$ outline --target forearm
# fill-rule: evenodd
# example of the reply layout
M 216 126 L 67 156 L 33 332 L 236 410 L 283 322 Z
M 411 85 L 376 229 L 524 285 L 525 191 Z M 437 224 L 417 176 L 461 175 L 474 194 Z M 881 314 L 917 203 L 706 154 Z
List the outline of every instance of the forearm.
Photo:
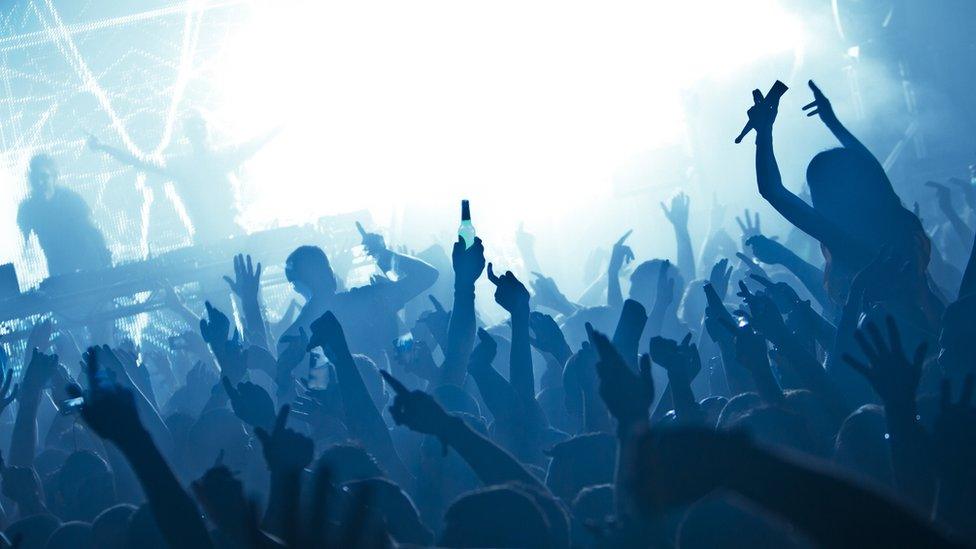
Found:
M 726 349 L 719 345 L 723 368 L 726 378 L 726 383 L 730 391 L 733 395 L 754 391 L 756 389 L 749 373 L 737 360 L 734 349 Z
M 548 352 L 543 354 L 546 361 L 546 370 L 542 375 L 540 381 L 540 390 L 562 388 L 562 375 L 565 364 L 571 354 L 567 346 L 565 352 L 559 351 L 556 356 Z
M 855 243 L 833 227 L 809 205 L 787 189 L 783 184 L 773 149 L 772 130 L 757 131 L 756 147 L 756 168 L 758 188 L 762 197 L 790 222 L 799 229 L 829 247 L 833 253 L 856 256 L 858 249 Z
M 452 417 L 440 436 L 442 440 L 454 448 L 486 486 L 511 482 L 520 482 L 537 488 L 545 492 L 549 491 L 510 454 L 500 447 L 471 429 L 459 418 Z
M 512 334 L 510 361 L 510 382 L 513 388 L 522 398 L 535 399 L 534 380 L 532 366 L 531 350 L 529 338 L 529 309 L 515 311 L 511 316 Z
M 35 455 L 37 440 L 37 412 L 41 396 L 40 394 L 22 394 L 19 399 L 19 405 L 12 433 L 11 442 L 8 461 L 10 465 L 28 467 L 32 465 Z
M 142 171 L 162 172 L 162 166 L 153 163 L 145 160 L 129 152 L 119 148 L 102 144 L 98 146 L 97 150 L 106 154 L 120 163 L 127 165 Z
M 690 424 L 701 423 L 705 420 L 702 412 L 695 398 L 689 381 L 669 374 L 669 387 L 672 397 L 675 413 L 679 421 L 684 424 Z
M 468 361 L 474 342 L 476 327 L 474 300 L 475 296 L 473 284 L 455 285 L 454 296 L 454 302 L 448 329 L 448 339 L 445 351 L 445 358 L 441 371 L 441 383 L 459 386 L 463 384 L 467 371 Z
M 272 471 L 269 490 L 267 507 L 261 525 L 263 530 L 282 539 L 287 539 L 296 532 L 297 522 L 297 517 L 300 511 L 297 507 L 300 495 L 301 477 L 301 471 L 286 471 L 282 472 Z
M 341 395 L 345 423 L 354 437 L 360 439 L 369 451 L 377 458 L 394 480 L 408 487 L 409 475 L 394 447 L 389 431 L 379 412 L 373 402 L 351 355 L 347 352 L 335 359 L 335 369 Z
M 787 249 L 788 255 L 786 259 L 783 263 L 784 267 L 797 277 L 807 290 L 817 301 L 824 310 L 828 310 L 832 308 L 833 304 L 826 292 L 824 284 L 824 272 L 813 265 L 805 261 L 792 251 Z
M 253 345 L 257 345 L 269 350 L 272 349 L 268 335 L 263 310 L 257 297 L 245 300 L 241 300 L 244 316 L 245 330 L 245 336 L 248 342 Z
M 621 308 L 623 304 L 623 298 L 619 278 L 619 272 L 615 270 L 610 270 L 607 275 L 607 303 L 610 308 L 617 310 Z
M 781 405 L 784 400 L 783 392 L 772 373 L 768 360 L 763 364 L 759 364 L 755 365 L 749 369 L 759 395 L 766 404 L 773 406 Z
M 396 293 L 395 301 L 399 303 L 406 303 L 431 287 L 438 280 L 438 270 L 421 260 L 413 257 L 392 252 L 388 252 L 390 256 L 390 265 L 397 274 L 398 281 L 391 283 Z M 385 260 L 378 259 L 382 269 Z
M 169 545 L 175 547 L 212 547 L 207 530 L 193 501 L 181 486 L 147 431 L 141 430 L 117 445 L 126 457 L 139 479 L 147 498 L 154 517 L 164 538 Z
M 676 242 L 676 246 L 677 266 L 680 272 L 688 282 L 696 278 L 695 260 L 691 238 L 687 226 L 679 227 L 673 226 L 675 232 Z
M 507 418 L 517 406 L 518 396 L 510 384 L 490 365 L 473 364 L 469 371 L 476 384 L 484 402 L 492 416 L 497 420 L 502 420 Z

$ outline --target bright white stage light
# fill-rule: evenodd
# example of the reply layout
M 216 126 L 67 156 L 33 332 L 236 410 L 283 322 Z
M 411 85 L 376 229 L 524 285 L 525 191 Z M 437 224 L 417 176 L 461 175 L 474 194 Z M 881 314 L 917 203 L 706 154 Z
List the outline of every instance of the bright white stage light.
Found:
M 803 49 L 803 27 L 773 0 L 641 2 L 528 2 L 390 1 L 344 2 L 257 0 L 251 4 L 251 17 L 230 39 L 216 72 L 220 100 L 214 115 L 227 133 L 241 139 L 284 121 L 285 133 L 249 164 L 245 200 L 247 222 L 256 228 L 274 221 L 297 221 L 328 213 L 368 208 L 385 224 L 402 211 L 440 212 L 424 234 L 443 227 L 446 215 L 454 219 L 459 198 L 471 198 L 478 231 L 510 234 L 520 219 L 547 220 L 563 212 L 578 211 L 609 191 L 614 172 L 636 154 L 685 139 L 681 93 L 701 79 L 721 77 L 765 57 Z

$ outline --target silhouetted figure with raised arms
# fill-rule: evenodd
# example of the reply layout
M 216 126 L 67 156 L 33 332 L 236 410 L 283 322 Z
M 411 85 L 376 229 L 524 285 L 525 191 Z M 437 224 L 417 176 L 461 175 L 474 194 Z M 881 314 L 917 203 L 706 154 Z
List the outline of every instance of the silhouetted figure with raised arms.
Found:
M 105 144 L 93 136 L 89 137 L 88 146 L 94 151 L 102 152 L 122 163 L 144 172 L 157 174 L 174 183 L 194 229 L 193 238 L 195 244 L 208 243 L 239 234 L 243 231 L 236 218 L 239 213 L 239 206 L 231 174 L 269 142 L 277 134 L 278 129 L 239 145 L 220 149 L 214 148 L 208 123 L 200 113 L 193 113 L 183 121 L 184 132 L 190 146 L 189 154 L 169 158 L 162 162 L 137 156 L 123 149 Z

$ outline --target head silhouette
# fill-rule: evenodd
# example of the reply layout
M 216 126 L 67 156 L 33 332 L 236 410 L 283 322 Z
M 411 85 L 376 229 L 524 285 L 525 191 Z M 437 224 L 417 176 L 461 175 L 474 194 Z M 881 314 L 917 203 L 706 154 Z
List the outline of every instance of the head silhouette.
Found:
M 663 260 L 659 259 L 654 259 L 642 263 L 635 268 L 630 277 L 630 284 L 629 297 L 641 303 L 647 311 L 651 310 L 656 301 L 657 291 L 657 286 L 661 271 Z M 674 279 L 674 287 L 673 306 L 677 305 L 684 288 L 684 279 L 675 265 L 670 264 L 666 272 L 668 277 Z
M 46 153 L 37 153 L 30 160 L 28 174 L 28 178 L 32 195 L 41 197 L 48 199 L 53 195 L 59 174 L 56 163 L 52 157 Z
M 203 113 L 197 110 L 193 110 L 186 115 L 182 122 L 184 134 L 193 148 L 199 150 L 208 148 L 210 144 L 210 125 Z
M 334 274 L 327 256 L 323 250 L 316 246 L 300 246 L 289 255 L 286 261 L 286 277 L 298 293 L 307 299 L 332 295 L 336 292 L 337 286 Z
M 443 531 L 438 545 L 453 547 L 550 547 L 549 528 L 544 513 L 530 496 L 519 490 L 505 486 L 493 486 L 464 494 L 454 501 L 445 513 Z
M 552 458 L 549 464 L 546 483 L 552 493 L 567 503 L 572 502 L 578 492 L 587 486 L 613 482 L 616 461 L 617 445 L 616 438 L 606 433 L 592 433 L 576 436 L 553 446 L 548 453 Z

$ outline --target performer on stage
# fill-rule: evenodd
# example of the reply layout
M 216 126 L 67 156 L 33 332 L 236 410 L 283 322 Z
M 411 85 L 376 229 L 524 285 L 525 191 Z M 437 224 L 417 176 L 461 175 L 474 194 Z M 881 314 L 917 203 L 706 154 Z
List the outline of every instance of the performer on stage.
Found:
M 111 266 L 111 254 L 99 229 L 94 224 L 89 207 L 81 196 L 67 188 L 57 185 L 58 171 L 54 159 L 47 154 L 42 153 L 31 157 L 28 174 L 30 193 L 18 208 L 17 223 L 26 240 L 32 233 L 36 234 L 47 261 L 49 275 L 54 276 L 82 270 L 92 270 Z
M 243 232 L 236 219 L 239 209 L 230 175 L 275 136 L 278 129 L 240 145 L 223 149 L 215 149 L 211 142 L 208 124 L 201 114 L 195 113 L 183 121 L 184 131 L 191 147 L 189 155 L 171 157 L 162 163 L 140 158 L 125 150 L 102 143 L 98 138 L 91 136 L 87 144 L 92 150 L 105 153 L 118 161 L 142 171 L 161 175 L 175 184 L 194 229 L 193 238 L 196 244 L 214 242 Z

